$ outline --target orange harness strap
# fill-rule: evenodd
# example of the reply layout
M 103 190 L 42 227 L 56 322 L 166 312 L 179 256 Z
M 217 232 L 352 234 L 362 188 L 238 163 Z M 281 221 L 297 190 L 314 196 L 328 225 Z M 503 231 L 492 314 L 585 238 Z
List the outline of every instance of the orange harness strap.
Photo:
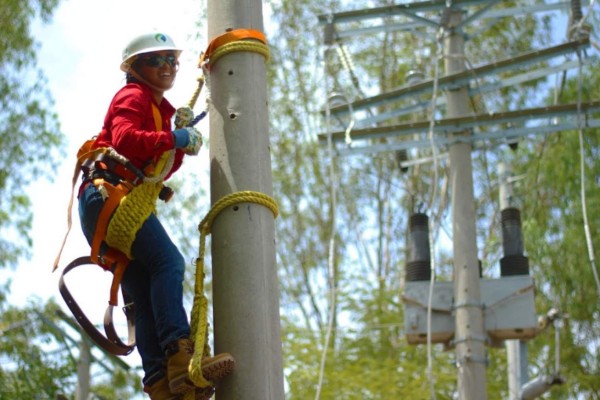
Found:
M 91 248 L 91 261 L 108 270 L 112 269 L 113 275 L 110 292 L 109 304 L 114 306 L 118 305 L 117 295 L 123 273 L 130 260 L 123 253 L 113 248 L 109 248 L 105 254 L 99 255 L 101 245 L 105 238 L 109 221 L 114 211 L 119 205 L 123 197 L 128 194 L 131 189 L 126 183 L 121 183 L 115 186 L 102 179 L 96 179 L 92 182 L 97 187 L 101 185 L 107 190 L 108 196 L 98 217 Z
M 162 131 L 163 127 L 162 121 L 162 117 L 159 108 L 152 102 L 152 111 L 156 129 L 158 131 Z M 157 165 L 161 157 L 159 156 L 154 159 L 154 162 L 150 164 L 144 168 L 144 173 L 148 176 L 152 176 L 156 170 L 160 170 L 159 166 Z

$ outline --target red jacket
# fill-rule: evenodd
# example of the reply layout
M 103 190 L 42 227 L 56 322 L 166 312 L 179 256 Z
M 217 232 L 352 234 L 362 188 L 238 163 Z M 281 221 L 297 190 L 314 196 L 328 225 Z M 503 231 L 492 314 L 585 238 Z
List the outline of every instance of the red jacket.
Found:
M 164 98 L 158 107 L 162 117 L 162 130 L 158 131 L 153 117 L 152 102 L 156 104 L 151 91 L 146 85 L 138 83 L 130 83 L 121 88 L 115 95 L 110 105 L 104 121 L 103 127 L 94 144 L 93 148 L 112 146 L 117 152 L 130 160 L 136 167 L 143 169 L 151 163 L 157 161 L 161 154 L 174 148 L 174 140 L 171 128 L 171 121 L 176 109 Z M 170 172 L 166 175 L 165 181 L 181 166 L 184 154 L 181 149 L 177 149 L 173 166 Z

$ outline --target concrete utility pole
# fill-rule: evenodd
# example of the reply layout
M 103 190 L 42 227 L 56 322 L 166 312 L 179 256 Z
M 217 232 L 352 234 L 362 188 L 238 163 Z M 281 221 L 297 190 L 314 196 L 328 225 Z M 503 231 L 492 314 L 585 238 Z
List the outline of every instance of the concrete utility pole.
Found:
M 220 400 L 280 400 L 284 398 L 277 271 L 275 261 L 274 215 L 269 208 L 253 203 L 240 203 L 223 210 L 216 218 L 212 227 L 212 245 L 215 353 L 229 352 L 236 358 L 236 368 L 232 375 L 219 382 L 216 397 Z M 265 57 L 253 52 L 235 52 L 223 56 L 210 70 L 211 107 L 210 112 L 210 148 L 211 200 L 213 204 L 225 196 L 240 191 L 253 191 L 272 196 L 272 180 L 268 123 Z M 231 30 L 247 28 L 263 32 L 262 0 L 208 0 L 208 41 Z
M 476 234 L 476 216 L 473 189 L 473 176 L 471 155 L 472 144 L 465 142 L 451 144 L 449 152 L 452 196 L 453 240 L 455 312 L 455 333 L 456 359 L 458 370 L 459 400 L 483 400 L 487 398 L 485 370 L 486 360 L 485 346 L 486 336 L 484 326 L 480 290 L 480 278 L 477 251 Z M 452 28 L 458 25 L 462 17 L 461 10 L 447 9 L 450 13 L 447 34 L 444 40 L 445 56 L 445 68 L 447 76 L 465 70 L 464 51 L 464 39 L 460 32 L 456 32 Z M 466 87 L 446 91 L 448 118 L 465 116 L 469 114 L 469 100 Z M 453 135 L 456 138 L 471 135 L 469 131 Z

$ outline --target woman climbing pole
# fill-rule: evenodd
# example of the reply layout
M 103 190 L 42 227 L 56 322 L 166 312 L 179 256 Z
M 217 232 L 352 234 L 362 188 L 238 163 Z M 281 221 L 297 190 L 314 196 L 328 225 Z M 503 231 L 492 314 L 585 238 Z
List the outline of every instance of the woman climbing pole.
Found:
M 124 49 L 120 68 L 126 75 L 126 84 L 117 92 L 109 106 L 102 129 L 89 149 L 112 148 L 125 162 L 110 162 L 111 158 L 89 160 L 82 165 L 83 181 L 79 190 L 79 211 L 83 232 L 92 247 L 92 253 L 102 262 L 109 257 L 113 249 L 126 256 L 127 266 L 124 270 L 121 282 L 122 289 L 132 298 L 135 309 L 135 336 L 137 348 L 142 360 L 144 391 L 154 400 L 193 398 L 197 400 L 209 399 L 214 392 L 214 387 L 196 388 L 188 375 L 189 364 L 194 352 L 194 343 L 190 338 L 190 327 L 183 303 L 184 260 L 154 212 L 157 197 L 167 201 L 173 193 L 162 183 L 180 168 L 185 155 L 197 155 L 202 144 L 201 134 L 192 127 L 178 127 L 172 131 L 171 121 L 176 111 L 163 94 L 173 86 L 178 69 L 180 51 L 169 36 L 161 33 L 150 33 L 134 38 Z M 208 381 L 212 382 L 230 373 L 235 362 L 230 354 L 223 353 L 202 360 L 202 373 Z M 111 196 L 121 196 L 109 213 L 103 211 Z

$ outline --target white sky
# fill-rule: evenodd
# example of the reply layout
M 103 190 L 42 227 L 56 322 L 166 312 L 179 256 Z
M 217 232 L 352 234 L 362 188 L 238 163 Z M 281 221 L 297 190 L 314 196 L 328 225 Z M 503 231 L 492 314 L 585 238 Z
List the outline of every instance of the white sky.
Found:
M 207 45 L 206 32 L 200 32 L 203 39 L 195 41 L 197 21 L 203 12 L 200 8 L 205 2 L 197 0 L 158 1 L 154 0 L 96 0 L 90 1 L 62 0 L 49 25 L 35 27 L 36 36 L 41 46 L 38 56 L 40 65 L 48 79 L 49 87 L 55 100 L 55 110 L 59 116 L 61 127 L 68 141 L 66 156 L 57 172 L 54 182 L 41 181 L 34 183 L 28 193 L 32 199 L 34 212 L 32 236 L 33 240 L 33 259 L 19 263 L 17 271 L 0 271 L 0 279 L 12 279 L 10 302 L 21 307 L 35 298 L 46 299 L 53 297 L 71 315 L 58 291 L 60 272 L 72 259 L 89 254 L 89 247 L 80 230 L 76 201 L 73 208 L 73 226 L 60 263 L 60 269 L 51 274 L 51 268 L 66 229 L 67 211 L 72 174 L 76 152 L 81 143 L 99 131 L 111 98 L 124 83 L 124 75 L 119 68 L 122 49 L 131 38 L 145 32 L 159 31 L 169 34 L 184 51 L 180 59 L 181 65 L 174 88 L 165 95 L 176 108 L 188 102 L 196 86 L 196 79 L 201 73 L 196 67 L 199 54 Z M 108 298 L 108 288 L 112 275 L 101 271 L 98 267 L 90 266 L 81 268 L 83 290 L 79 296 L 73 282 L 69 286 L 76 299 L 93 321 L 100 323 Z M 203 149 L 198 158 L 186 158 L 185 164 L 207 165 L 208 151 Z M 200 112 L 204 106 L 201 97 L 194 111 Z M 66 278 L 80 276 L 76 270 Z M 132 363 L 130 355 L 125 361 Z

